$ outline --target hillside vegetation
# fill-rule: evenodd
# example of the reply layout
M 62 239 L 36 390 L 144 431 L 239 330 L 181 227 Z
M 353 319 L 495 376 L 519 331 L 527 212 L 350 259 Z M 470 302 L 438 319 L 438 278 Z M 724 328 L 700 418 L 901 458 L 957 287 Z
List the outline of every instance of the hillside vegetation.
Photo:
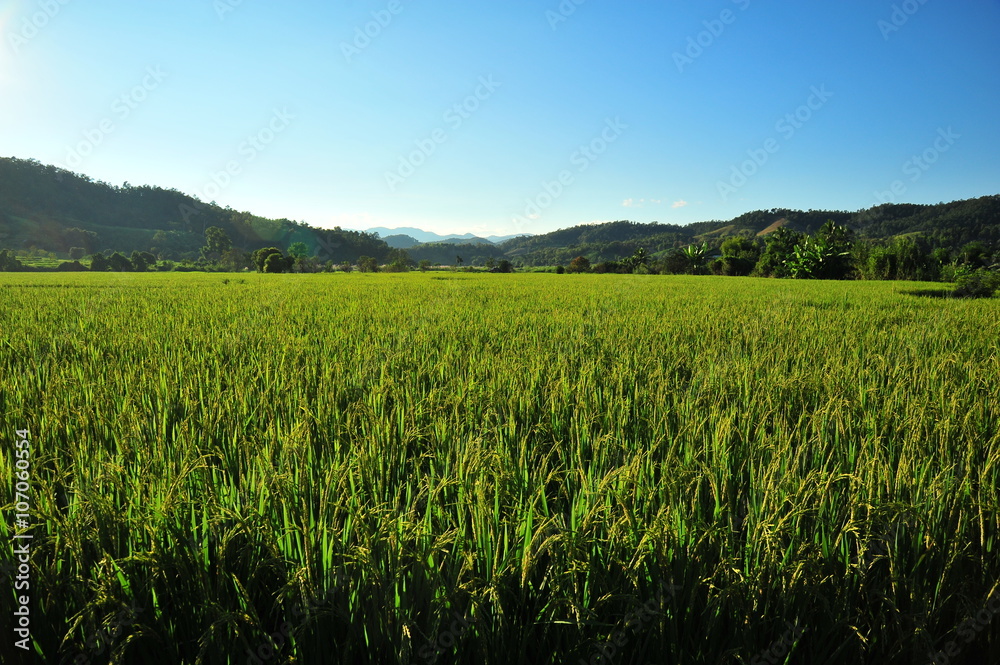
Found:
M 907 273 L 926 279 L 939 279 L 943 266 L 962 262 L 961 257 L 974 254 L 973 267 L 987 267 L 1000 261 L 1000 195 L 933 205 L 887 204 L 858 212 L 778 209 L 748 212 L 732 220 L 710 221 L 684 225 L 622 221 L 568 228 L 541 235 L 487 239 L 460 237 L 422 243 L 413 235 L 391 235 L 384 239 L 375 234 L 341 229 L 325 230 L 287 219 L 269 219 L 203 202 L 177 191 L 125 183 L 119 187 L 30 160 L 0 159 L 0 248 L 17 251 L 22 265 L 44 266 L 43 261 L 79 259 L 101 252 L 104 259 L 113 254 L 147 253 L 154 261 L 188 262 L 195 269 L 253 269 L 253 252 L 267 249 L 294 256 L 286 268 L 311 271 L 347 265 L 368 266 L 391 265 L 400 271 L 421 265 L 492 266 L 503 260 L 517 267 L 568 266 L 578 258 L 606 273 L 637 269 L 633 256 L 652 272 L 707 272 L 783 276 L 781 263 L 787 260 L 794 247 L 832 222 L 850 235 L 849 248 L 855 255 L 848 277 L 904 278 L 894 264 L 909 261 L 935 265 Z M 758 265 L 776 234 L 787 247 L 767 265 Z M 694 245 L 702 252 L 699 261 L 686 261 L 681 253 Z M 209 234 L 215 228 L 227 238 L 213 252 Z M 734 252 L 727 255 L 726 242 L 734 238 L 746 241 Z M 17 267 L 12 261 L 0 262 L 0 270 Z M 891 260 L 878 254 L 891 246 Z M 728 256 L 738 260 L 722 265 Z

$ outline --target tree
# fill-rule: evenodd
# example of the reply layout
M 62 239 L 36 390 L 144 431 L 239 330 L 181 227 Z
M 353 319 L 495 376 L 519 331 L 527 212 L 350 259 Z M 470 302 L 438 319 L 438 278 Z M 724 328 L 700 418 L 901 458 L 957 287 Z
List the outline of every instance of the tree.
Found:
M 221 227 L 208 227 L 205 231 L 205 237 L 206 243 L 201 252 L 204 257 L 209 260 L 216 261 L 227 251 L 232 247 L 232 241 Z
M 463 264 L 464 260 L 460 255 L 456 257 L 456 266 L 460 266 Z
M 142 272 L 147 271 L 150 267 L 155 266 L 157 259 L 152 253 L 135 251 L 131 253 L 130 261 L 137 272 Z
M 358 267 L 360 272 L 378 272 L 378 263 L 375 258 L 368 256 L 361 256 L 358 260 Z
M 427 259 L 422 259 L 424 260 L 419 261 L 419 269 L 424 272 L 428 271 L 431 266 L 431 261 Z
M 271 274 L 276 273 L 282 273 L 287 271 L 289 267 L 289 261 L 295 261 L 290 257 L 286 258 L 280 253 L 271 253 L 266 257 L 262 272 Z
M 306 243 L 300 241 L 291 244 L 288 249 L 289 256 L 296 259 L 309 257 L 309 249 Z
M 819 279 L 846 279 L 852 275 L 851 251 L 854 240 L 854 232 L 846 226 L 837 224 L 832 220 L 828 220 L 817 233 L 814 239 L 815 244 L 823 249 L 825 257 L 819 268 L 817 275 Z
M 235 248 L 231 249 L 223 253 L 219 262 L 224 269 L 232 271 L 241 270 L 248 267 L 252 262 L 249 254 Z
M 387 265 L 390 272 L 404 272 L 409 270 L 413 263 L 407 251 L 400 248 L 395 248 L 390 250 L 386 258 Z
M 573 273 L 578 273 L 589 272 L 591 266 L 590 262 L 586 257 L 578 256 L 572 260 L 566 269 L 566 272 Z
M 501 259 L 497 264 L 497 266 L 493 269 L 497 272 L 502 273 L 513 273 L 514 271 L 513 266 L 509 260 L 505 259 Z
M 626 269 L 627 272 L 635 272 L 641 266 L 648 268 L 650 258 L 645 249 L 640 246 L 632 255 L 621 262 Z
M 787 263 L 794 255 L 794 248 L 805 238 L 803 234 L 785 227 L 781 227 L 767 236 L 764 249 L 753 272 L 758 275 L 768 277 L 789 277 L 791 273 Z
M 108 270 L 110 266 L 106 257 L 101 253 L 99 252 L 92 255 L 90 265 L 90 270 L 94 272 L 104 272 Z
M 251 257 L 252 262 L 256 267 L 259 272 L 265 272 L 265 266 L 269 257 L 276 254 L 283 260 L 284 256 L 281 250 L 275 247 L 268 247 L 254 251 Z
M 69 251 L 69 258 L 75 261 L 83 258 L 86 254 L 86 249 L 82 247 L 72 247 Z
M 110 269 L 115 272 L 129 272 L 134 271 L 135 268 L 128 258 L 119 252 L 116 252 L 108 258 L 108 265 Z
M 16 258 L 14 254 L 8 250 L 0 251 L 0 272 L 12 272 L 21 270 L 23 267 L 20 261 Z
M 65 245 L 84 249 L 84 255 L 89 252 L 97 245 L 98 237 L 98 233 L 74 227 L 65 230 L 62 234 Z
M 813 238 L 805 238 L 793 247 L 792 255 L 784 261 L 791 277 L 799 279 L 845 279 L 852 273 L 852 266 L 850 261 L 853 232 L 846 227 L 838 225 L 828 220 Z

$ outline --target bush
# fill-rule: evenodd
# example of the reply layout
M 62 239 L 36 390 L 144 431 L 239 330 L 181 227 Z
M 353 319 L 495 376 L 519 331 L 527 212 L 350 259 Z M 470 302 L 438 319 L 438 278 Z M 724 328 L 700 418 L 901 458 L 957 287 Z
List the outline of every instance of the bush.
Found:
M 956 287 L 952 294 L 956 297 L 965 298 L 991 298 L 1000 286 L 1000 274 L 982 268 L 974 270 L 960 269 L 956 274 Z

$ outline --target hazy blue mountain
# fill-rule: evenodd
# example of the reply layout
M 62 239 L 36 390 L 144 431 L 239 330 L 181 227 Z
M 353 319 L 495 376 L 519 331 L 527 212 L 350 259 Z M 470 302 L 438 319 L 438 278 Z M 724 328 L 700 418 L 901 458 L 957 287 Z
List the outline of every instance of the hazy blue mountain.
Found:
M 391 229 L 384 227 L 366 229 L 367 233 L 378 233 L 381 238 L 407 236 L 421 243 L 438 243 L 443 242 L 457 244 L 464 243 L 468 241 L 498 244 L 517 237 L 529 236 L 532 234 L 520 234 L 501 236 L 492 235 L 485 237 L 477 236 L 472 233 L 441 235 L 433 232 L 411 227 L 403 227 Z

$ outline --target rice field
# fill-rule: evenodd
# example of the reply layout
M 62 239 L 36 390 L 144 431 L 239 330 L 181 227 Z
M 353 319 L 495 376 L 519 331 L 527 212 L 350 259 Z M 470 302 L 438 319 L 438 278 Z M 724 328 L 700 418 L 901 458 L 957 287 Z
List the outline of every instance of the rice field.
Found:
M 1000 647 L 1000 299 L 968 301 L 914 295 L 931 284 L 600 275 L 342 274 L 313 275 L 79 274 L 0 274 L 1 558 L 13 564 L 17 430 L 30 431 L 31 652 L 12 647 L 15 564 L 0 570 L 2 662 L 86 663 L 685 664 L 999 663 Z

